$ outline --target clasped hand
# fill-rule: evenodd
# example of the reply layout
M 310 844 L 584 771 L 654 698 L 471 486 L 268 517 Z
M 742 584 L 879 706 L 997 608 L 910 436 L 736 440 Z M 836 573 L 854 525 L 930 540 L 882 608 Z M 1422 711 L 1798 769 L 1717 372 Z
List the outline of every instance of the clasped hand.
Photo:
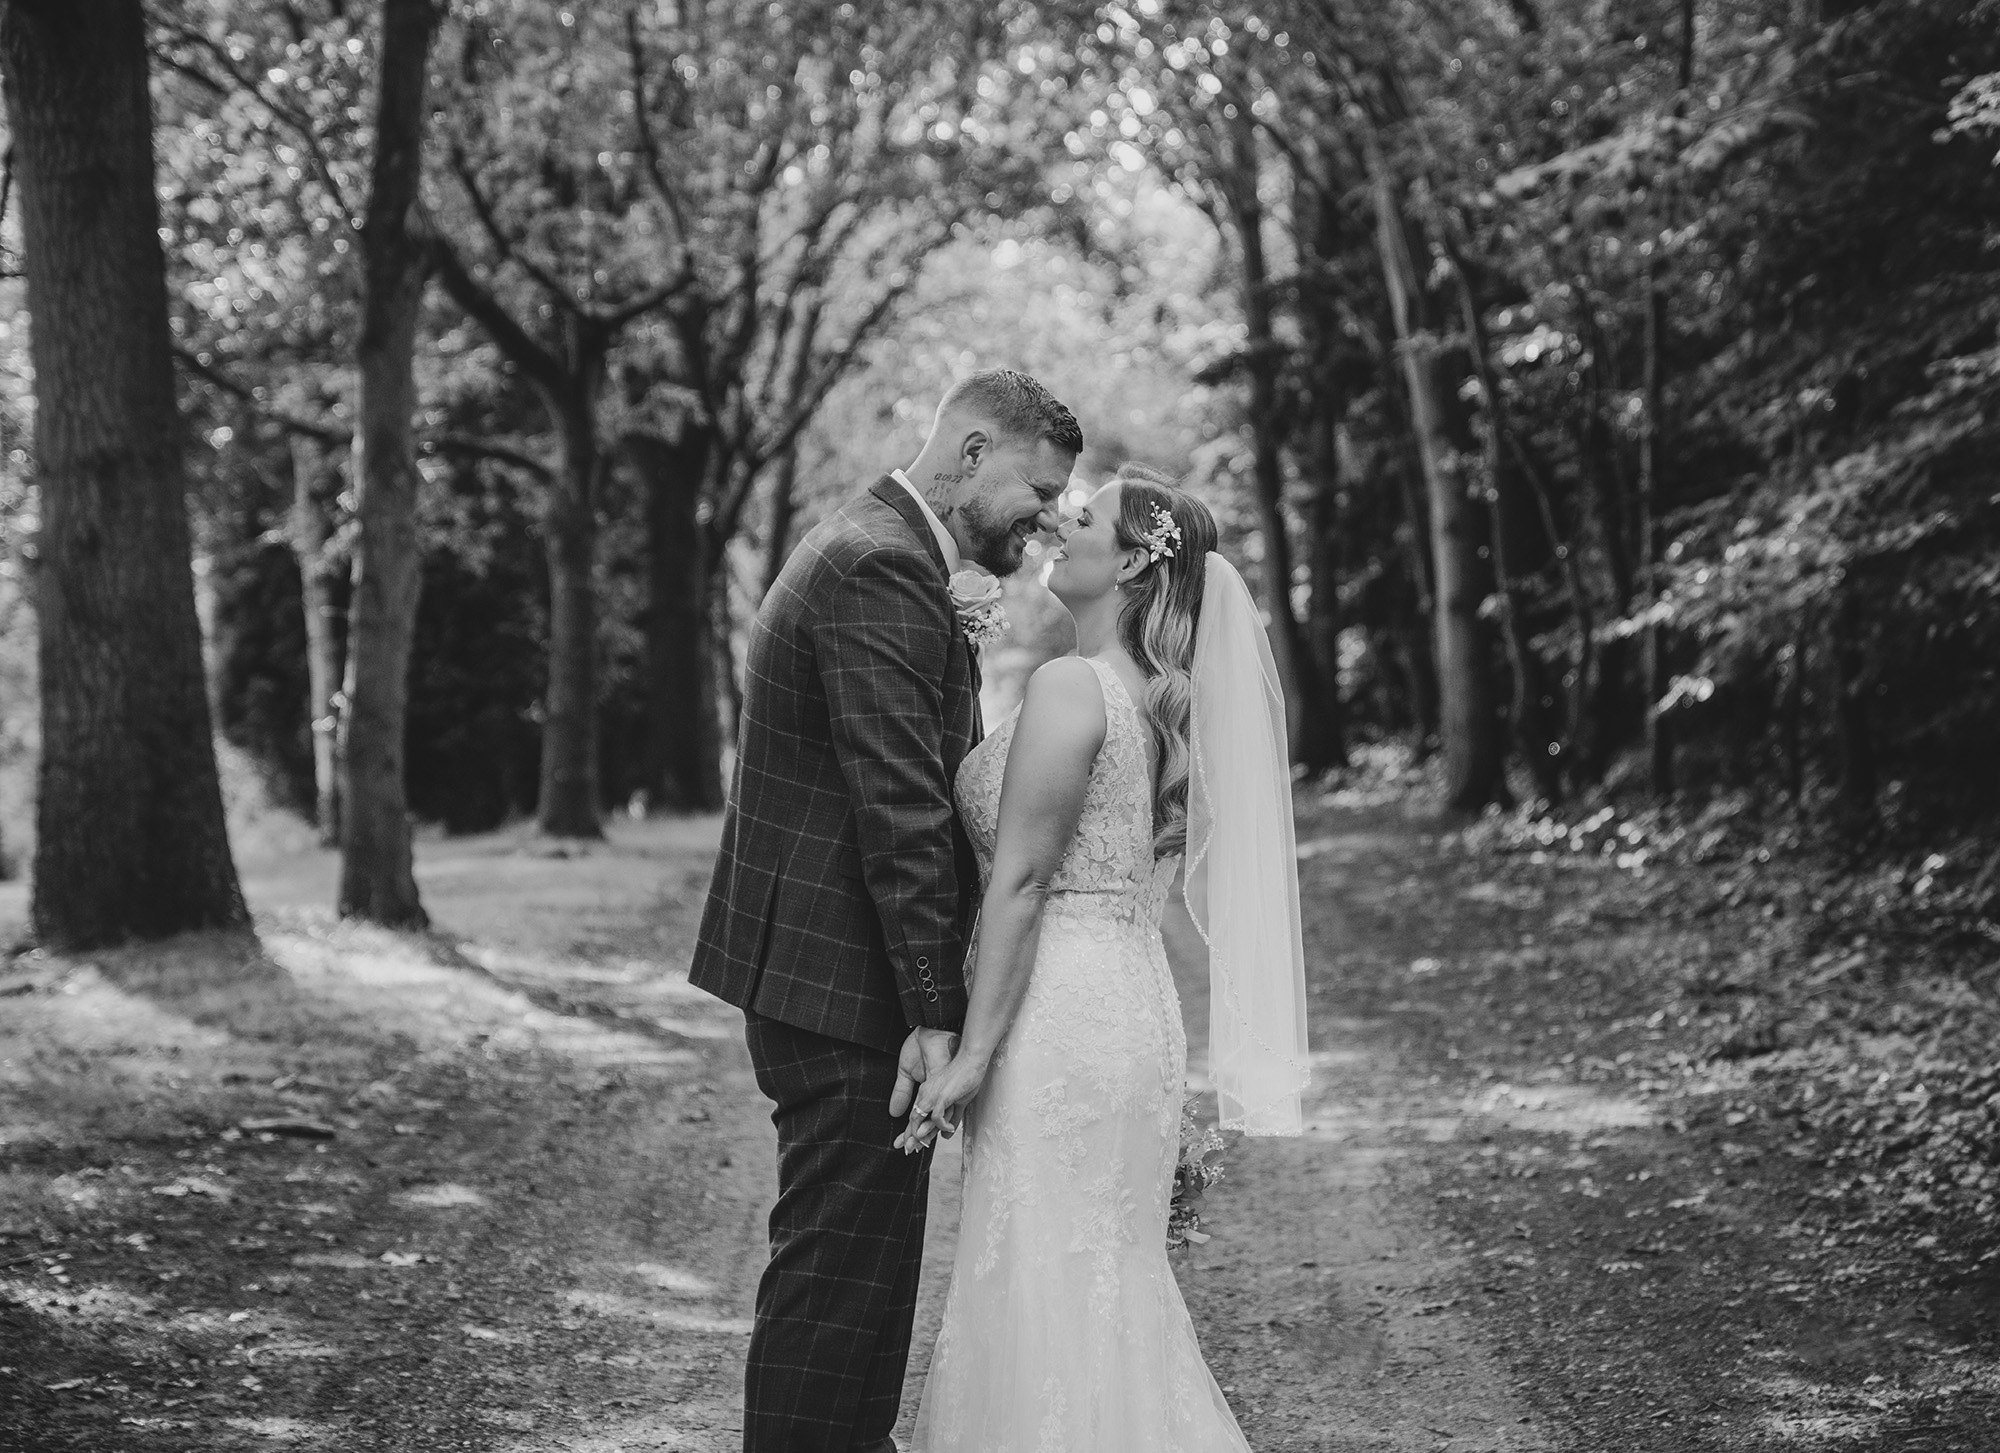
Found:
M 892 1116 L 909 1113 L 908 1125 L 894 1140 L 895 1147 L 912 1154 L 930 1146 L 940 1134 L 948 1137 L 956 1132 L 964 1111 L 984 1082 L 986 1063 L 958 1053 L 959 1035 L 945 1031 L 919 1028 L 910 1033 L 899 1056 L 898 1075 L 889 1106 Z

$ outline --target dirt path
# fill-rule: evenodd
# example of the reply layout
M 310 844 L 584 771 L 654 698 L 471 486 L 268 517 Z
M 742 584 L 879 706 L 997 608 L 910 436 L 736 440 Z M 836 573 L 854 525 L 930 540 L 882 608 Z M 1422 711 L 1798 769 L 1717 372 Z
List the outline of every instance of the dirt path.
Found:
M 740 1365 L 773 1177 L 771 1132 L 731 1013 L 687 988 L 681 972 L 705 884 L 713 823 L 618 825 L 608 845 L 566 856 L 510 836 L 423 845 L 420 876 L 440 934 L 413 940 L 330 922 L 331 864 L 296 853 L 249 875 L 263 945 L 198 940 L 79 963 L 19 958 L 0 977 L 0 1449 L 726 1450 L 738 1446 Z M 1969 1420 L 2000 1406 L 1992 1323 L 1971 1291 L 1825 1266 L 1780 1168 L 1761 1164 L 1747 1115 L 1702 1138 L 1659 1090 L 1631 1082 L 1591 1036 L 1632 1016 L 1564 966 L 1600 955 L 1602 934 L 1536 886 L 1493 882 L 1395 810 L 1310 806 L 1300 820 L 1317 1074 L 1304 1140 L 1241 1143 L 1210 1203 L 1214 1240 L 1177 1263 L 1209 1357 L 1258 1451 L 1992 1447 Z M 957 1163 L 940 1158 L 929 1260 L 939 1274 L 950 1256 Z M 935 1327 L 944 1279 L 929 1276 L 918 1343 Z M 1183 984 L 1196 1045 L 1203 1037 L 1199 985 Z
M 1436 1088 L 1411 1079 L 1383 1035 L 1384 1022 L 1348 1007 L 1342 985 L 1352 956 L 1370 952 L 1349 900 L 1374 886 L 1366 876 L 1315 895 L 1308 913 L 1308 976 L 1314 1081 L 1307 1103 L 1307 1133 L 1298 1141 L 1242 1140 L 1231 1149 L 1225 1180 L 1208 1196 L 1210 1241 L 1174 1259 L 1208 1359 L 1257 1453 L 1336 1449 L 1343 1453 L 1449 1448 L 1515 1452 L 1549 1447 L 1446 1288 L 1469 1272 L 1454 1249 L 1428 1224 L 1424 1158 L 1456 1122 L 1441 1114 Z M 1403 839 L 1343 816 L 1313 850 L 1350 867 L 1393 859 Z M 952 1238 L 932 1236 L 917 1342 L 927 1349 L 946 1287 Z M 1205 1085 L 1206 982 L 1183 971 L 1179 985 L 1190 1033 L 1192 1084 Z M 939 1162 L 932 1224 L 947 1228 L 956 1222 L 954 1146 Z M 903 1430 L 907 1431 L 924 1364 L 921 1354 L 912 1369 Z

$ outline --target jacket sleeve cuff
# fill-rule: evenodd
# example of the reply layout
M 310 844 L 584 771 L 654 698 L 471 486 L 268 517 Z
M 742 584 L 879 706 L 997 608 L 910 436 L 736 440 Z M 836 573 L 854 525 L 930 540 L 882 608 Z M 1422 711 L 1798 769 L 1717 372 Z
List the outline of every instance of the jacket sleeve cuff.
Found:
M 899 992 L 907 1021 L 912 1028 L 944 1029 L 955 1032 L 962 1028 L 967 1006 L 962 963 L 948 958 L 938 946 L 910 945 L 899 976 Z

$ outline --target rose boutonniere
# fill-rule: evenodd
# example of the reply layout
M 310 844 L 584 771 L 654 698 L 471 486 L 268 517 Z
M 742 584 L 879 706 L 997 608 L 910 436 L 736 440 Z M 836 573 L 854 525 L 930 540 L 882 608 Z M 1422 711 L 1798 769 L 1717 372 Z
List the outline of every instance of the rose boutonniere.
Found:
M 952 604 L 969 642 L 976 647 L 999 637 L 1007 628 L 1009 622 L 1001 605 L 1002 585 L 996 577 L 976 569 L 962 569 L 949 576 L 948 587 Z

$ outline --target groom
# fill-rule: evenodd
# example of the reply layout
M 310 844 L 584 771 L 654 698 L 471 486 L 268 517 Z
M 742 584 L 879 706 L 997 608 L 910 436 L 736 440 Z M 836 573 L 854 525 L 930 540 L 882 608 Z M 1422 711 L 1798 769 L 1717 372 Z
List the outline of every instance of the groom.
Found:
M 919 457 L 846 504 L 804 537 L 765 599 L 751 635 L 737 764 L 690 982 L 742 1008 L 758 1085 L 773 1102 L 779 1145 L 779 1196 L 770 1218 L 771 1258 L 760 1283 L 746 1376 L 745 1453 L 836 1453 L 891 1449 L 910 1341 L 925 1219 L 929 1156 L 905 1156 L 892 1145 L 917 1084 L 950 1060 L 966 1008 L 965 959 L 978 873 L 953 805 L 957 767 L 981 734 L 976 658 L 947 585 L 963 562 L 1005 577 L 1019 568 L 1029 535 L 1055 526 L 1054 510 L 1083 442 L 1074 416 L 1034 379 L 1008 369 L 976 373 L 947 391 Z

